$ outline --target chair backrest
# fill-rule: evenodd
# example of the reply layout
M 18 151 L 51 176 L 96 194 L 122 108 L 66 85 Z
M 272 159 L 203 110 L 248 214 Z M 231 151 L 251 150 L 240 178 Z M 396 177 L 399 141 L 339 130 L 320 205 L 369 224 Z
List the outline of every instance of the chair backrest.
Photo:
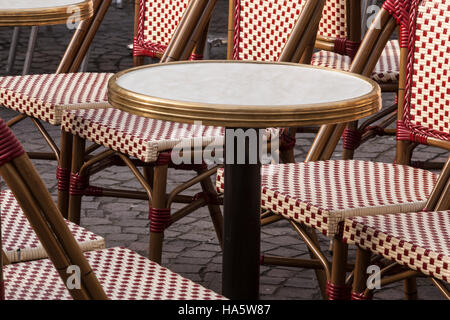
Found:
M 80 269 L 81 288 L 67 288 L 74 299 L 108 299 L 104 291 L 68 227 L 50 195 L 45 185 L 17 139 L 1 118 L 0 121 L 0 174 L 13 193 L 28 220 L 65 284 L 71 275 L 66 272 L 70 266 L 77 265 Z M 1 294 L 4 298 L 4 284 L 0 282 Z
M 405 74 L 405 88 L 403 104 L 399 106 L 399 114 L 401 118 L 397 123 L 397 139 L 401 141 L 410 141 L 415 143 L 435 145 L 450 150 L 450 47 L 450 0 L 411 0 L 411 6 L 408 33 L 408 48 L 401 71 Z
M 407 33 L 410 0 L 385 0 L 381 9 L 377 14 L 363 40 L 353 60 L 349 71 L 369 77 L 372 73 L 382 53 L 382 52 L 397 26 L 401 29 L 399 43 L 402 51 L 406 50 L 408 40 Z M 361 136 L 359 131 L 350 127 L 346 128 L 347 124 L 343 124 L 322 126 L 317 136 L 306 157 L 306 161 L 313 161 L 330 159 L 342 135 L 344 138 L 344 145 L 345 149 L 353 150 L 359 143 Z
M 230 20 L 228 42 L 234 44 L 229 46 L 228 58 L 238 60 L 276 61 L 280 55 L 294 25 L 298 19 L 305 5 L 306 0 L 230 0 Z M 358 47 L 360 35 L 360 11 L 359 0 L 327 0 L 324 7 L 317 35 L 317 46 L 323 49 L 336 50 L 340 53 L 353 55 Z M 359 23 L 355 38 L 350 39 L 349 14 L 353 16 L 352 22 Z M 354 2 L 352 6 L 348 4 Z
M 136 0 L 135 21 L 135 26 L 133 42 L 133 56 L 144 56 L 161 58 L 170 42 L 175 31 L 188 7 L 190 0 Z M 191 60 L 197 60 L 202 58 L 201 54 L 194 53 L 191 57 Z

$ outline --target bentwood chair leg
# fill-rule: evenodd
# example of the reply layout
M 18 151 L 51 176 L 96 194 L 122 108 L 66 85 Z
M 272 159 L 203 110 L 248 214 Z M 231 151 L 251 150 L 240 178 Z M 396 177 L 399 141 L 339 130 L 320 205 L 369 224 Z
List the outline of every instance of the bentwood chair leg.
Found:
M 282 162 L 283 163 L 293 163 L 295 162 L 294 149 L 295 148 L 290 148 L 288 149 L 280 150 L 280 158 Z
M 314 271 L 318 282 L 321 295 L 323 299 L 327 299 L 326 287 L 327 285 L 327 276 L 325 270 L 321 269 L 315 269 Z M 320 248 L 320 246 L 316 231 L 314 229 L 310 228 L 306 228 L 308 235 L 313 243 L 319 248 Z M 314 259 L 317 258 L 313 251 L 308 248 L 310 256 L 310 257 Z
M 72 154 L 71 175 L 71 185 L 69 195 L 69 221 L 79 224 L 80 222 L 81 202 L 83 189 L 79 181 L 74 181 L 75 177 L 80 180 L 78 174 L 83 164 L 85 147 L 85 139 L 78 136 L 73 136 L 73 150 Z
M 202 191 L 212 200 L 208 203 L 208 207 L 211 219 L 213 223 L 220 247 L 223 249 L 223 232 L 224 228 L 223 221 L 223 216 L 220 207 L 218 203 L 212 203 L 210 202 L 217 198 L 217 194 L 213 184 L 210 177 L 208 177 L 201 181 Z M 203 172 L 201 171 L 198 173 L 200 174 Z
M 144 166 L 143 169 L 144 177 L 148 183 L 151 189 L 152 188 L 153 190 L 154 172 L 153 167 L 151 166 Z
M 352 300 L 363 300 L 370 299 L 370 297 L 365 297 L 364 292 L 367 286 L 367 269 L 370 263 L 371 253 L 372 252 L 359 248 L 357 250 L 354 271 L 354 277 L 352 289 Z
M 417 300 L 418 298 L 417 285 L 416 281 L 416 277 L 412 277 L 404 280 L 404 296 L 405 300 Z
M 410 165 L 413 149 L 414 149 L 412 144 L 408 141 L 397 141 L 396 152 L 396 163 L 399 164 L 406 165 Z
M 334 300 L 342 300 L 349 299 L 350 292 L 345 283 L 346 279 L 346 270 L 348 249 L 348 245 L 342 242 L 341 239 L 335 238 L 333 242 L 333 254 L 332 263 L 331 278 L 327 284 L 327 294 L 329 299 Z
M 149 259 L 157 263 L 161 263 L 162 255 L 162 249 L 165 224 L 170 220 L 170 213 L 167 207 L 166 191 L 168 170 L 168 163 L 160 165 L 161 164 L 156 165 L 154 169 L 152 201 L 149 218 L 150 218 L 150 232 L 149 255 Z
M 64 218 L 68 218 L 69 189 L 70 175 L 71 166 L 72 150 L 72 135 L 62 130 L 61 133 L 60 160 L 57 171 L 58 189 L 58 207 Z

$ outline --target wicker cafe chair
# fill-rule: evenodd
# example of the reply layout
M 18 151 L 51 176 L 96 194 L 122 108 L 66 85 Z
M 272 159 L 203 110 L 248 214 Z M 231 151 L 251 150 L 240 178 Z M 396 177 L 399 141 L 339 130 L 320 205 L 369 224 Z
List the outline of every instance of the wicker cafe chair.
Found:
M 230 2 L 229 16 L 232 17 L 229 22 L 228 45 L 228 59 L 256 60 L 277 61 L 279 57 L 292 26 L 297 19 L 305 4 L 305 1 L 299 0 L 280 1 L 270 2 L 259 0 L 236 0 Z M 349 71 L 352 60 L 359 48 L 361 37 L 361 0 L 327 0 L 324 7 L 315 43 L 300 62 L 325 67 Z M 369 75 L 380 84 L 383 91 L 394 91 L 398 89 L 400 48 L 398 40 L 392 40 L 387 42 L 373 70 Z M 281 145 L 283 161 L 294 162 L 293 148 L 295 144 L 295 130 L 283 130 Z M 376 133 L 382 134 L 384 128 L 395 121 L 395 115 L 386 118 L 380 126 L 370 126 L 374 122 L 379 120 L 380 114 L 368 119 L 360 130 L 367 130 L 366 135 L 371 137 Z M 344 140 L 345 147 L 355 149 L 360 142 L 350 139 L 358 133 L 355 128 L 353 136 L 348 129 Z M 297 128 L 298 132 L 316 132 L 316 128 Z M 392 106 L 389 110 L 395 111 L 396 106 Z M 319 50 L 313 54 L 313 47 Z M 385 111 L 381 115 L 390 114 Z M 364 141 L 369 140 L 365 137 Z
M 3 265 L 8 260 L 1 246 L 2 256 L 0 263 L 0 299 L 31 299 L 35 300 L 52 299 L 217 299 L 224 299 L 221 296 L 141 256 L 127 249 L 121 248 L 113 248 L 94 251 L 83 254 L 80 248 L 38 174 L 18 141 L 4 122 L 0 119 L 0 173 L 16 196 L 19 204 L 50 258 L 41 260 Z M 73 275 L 74 266 L 79 268 L 80 287 L 66 285 L 73 284 L 69 278 Z
M 352 296 L 353 300 L 371 299 L 373 294 L 373 288 L 367 288 L 367 268 L 370 264 L 370 258 L 372 253 L 383 257 L 393 262 L 379 271 L 380 287 L 400 280 L 420 276 L 427 275 L 446 298 L 450 300 L 450 292 L 443 282 L 450 283 L 450 156 L 423 211 L 406 213 L 351 218 L 346 220 L 343 229 L 343 241 L 350 244 L 356 244 L 358 248 L 354 273 Z M 408 268 L 400 268 L 400 266 L 405 266 Z
M 327 294 L 330 299 L 349 298 L 349 287 L 345 285 L 346 245 L 339 241 L 333 241 L 333 263 L 328 262 L 314 238 L 315 233 L 308 229 L 312 228 L 331 238 L 339 239 L 339 225 L 346 217 L 373 215 L 383 213 L 391 213 L 417 211 L 423 208 L 437 178 L 436 174 L 423 170 L 401 165 L 349 160 L 329 160 L 347 124 L 338 124 L 321 128 L 312 147 L 307 156 L 305 163 L 294 163 L 263 166 L 262 173 L 262 208 L 271 212 L 274 216 L 263 217 L 262 223 L 267 224 L 286 217 L 314 254 L 313 261 L 275 257 L 262 257 L 262 263 L 316 268 L 325 270 L 327 281 Z M 371 73 L 371 66 L 377 61 L 381 51 L 376 51 L 368 57 L 363 54 L 375 47 L 382 49 L 396 27 L 397 20 L 392 12 L 382 8 L 377 18 L 381 25 L 380 29 L 376 24 L 370 28 L 352 65 L 352 71 L 366 75 Z M 216 185 L 218 192 L 223 192 L 223 171 L 219 169 Z
M 28 152 L 29 156 L 34 159 L 51 160 L 56 160 L 60 163 L 57 172 L 57 178 L 63 182 L 69 180 L 70 171 L 60 168 L 67 168 L 71 156 L 63 153 L 70 141 L 67 141 L 67 136 L 63 131 L 61 138 L 61 151 L 41 122 L 45 122 L 55 125 L 59 125 L 61 121 L 62 110 L 66 108 L 75 109 L 80 108 L 105 106 L 107 101 L 104 97 L 108 78 L 113 74 L 73 73 L 78 71 L 89 47 L 109 7 L 111 0 L 94 0 L 94 16 L 81 22 L 74 33 L 55 74 L 15 76 L 0 77 L 0 105 L 21 113 L 7 122 L 9 127 L 13 126 L 26 118 L 30 118 L 50 148 L 52 152 Z M 58 202 L 62 212 L 67 212 L 68 190 L 68 184 L 61 183 L 59 187 Z
M 199 128 L 192 125 L 155 120 L 137 116 L 112 108 L 68 111 L 63 116 L 62 128 L 75 136 L 74 141 L 69 208 L 69 220 L 78 223 L 80 218 L 81 196 L 88 195 L 126 197 L 150 200 L 150 258 L 158 263 L 161 259 L 163 235 L 166 228 L 183 217 L 201 207 L 207 205 L 220 243 L 222 239 L 223 222 L 216 191 L 210 179 L 211 175 L 215 174 L 217 167 L 208 170 L 205 163 L 193 165 L 186 164 L 176 165 L 172 163 L 171 154 L 172 148 L 179 143 L 192 146 L 194 139 L 200 139 L 203 147 L 214 142 L 215 147 L 223 147 L 224 128 L 206 126 Z M 129 167 L 139 180 L 145 192 L 133 192 L 122 190 L 113 190 L 89 186 L 89 176 L 108 166 L 124 163 Z M 309 1 L 308 6 L 313 14 L 306 14 L 303 18 L 304 24 L 298 23 L 293 27 L 292 37 L 285 55 L 294 55 L 295 49 L 306 44 L 319 23 L 305 23 L 314 19 L 321 11 L 323 1 Z M 168 168 L 196 171 L 197 177 L 183 183 L 167 194 L 166 189 Z M 83 160 L 82 151 L 85 147 L 85 139 L 110 149 Z M 192 197 L 180 194 L 196 183 L 201 183 L 202 192 Z M 170 208 L 174 202 L 188 203 L 185 207 L 172 214 Z M 143 166 L 144 177 L 140 172 L 135 165 Z M 269 140 L 273 131 L 269 129 L 267 134 Z

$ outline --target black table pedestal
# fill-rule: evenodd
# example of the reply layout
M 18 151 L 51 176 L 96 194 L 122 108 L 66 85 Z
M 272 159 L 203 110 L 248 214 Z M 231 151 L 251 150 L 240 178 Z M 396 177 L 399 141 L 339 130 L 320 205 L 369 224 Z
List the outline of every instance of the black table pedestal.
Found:
M 236 138 L 234 145 L 230 144 L 230 136 L 226 134 L 226 149 L 224 187 L 224 240 L 223 261 L 222 294 L 229 299 L 259 299 L 260 243 L 261 177 L 260 173 L 261 167 L 257 150 L 261 138 L 257 134 L 256 145 L 254 139 L 246 139 L 245 148 L 238 148 L 240 136 Z M 243 149 L 245 152 L 245 163 L 241 165 Z M 254 162 L 254 153 L 256 149 L 258 161 Z M 255 132 L 255 129 L 242 129 L 246 132 Z M 234 156 L 230 157 L 230 148 L 234 149 Z M 227 133 L 232 129 L 227 129 Z

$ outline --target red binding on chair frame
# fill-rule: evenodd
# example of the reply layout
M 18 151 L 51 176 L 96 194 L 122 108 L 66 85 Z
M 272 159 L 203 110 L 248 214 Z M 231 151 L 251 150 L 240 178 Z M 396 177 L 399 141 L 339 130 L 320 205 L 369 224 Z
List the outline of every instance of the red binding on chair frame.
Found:
M 137 33 L 133 38 L 133 56 L 148 56 L 153 58 L 162 55 L 166 49 L 172 36 L 184 13 L 190 0 L 165 0 L 161 1 L 147 0 L 139 0 L 139 11 Z M 152 39 L 147 39 L 146 36 L 145 31 L 153 27 L 154 28 L 168 29 L 168 32 L 164 33 L 160 31 L 153 30 L 155 34 Z M 192 53 L 190 60 L 200 60 L 204 57 L 198 54 Z M 158 12 L 158 10 L 150 10 L 155 6 L 164 12 Z M 166 9 L 168 12 L 164 13 Z
M 407 74 L 405 92 L 405 98 L 402 119 L 397 121 L 397 140 L 404 140 L 422 144 L 428 144 L 427 139 L 429 137 L 435 138 L 441 140 L 445 140 L 450 141 L 450 128 L 447 127 L 448 132 L 438 130 L 429 126 L 427 127 L 420 123 L 413 123 L 413 115 L 411 114 L 412 106 L 412 101 L 414 93 L 412 92 L 414 83 L 413 78 L 416 71 L 414 64 L 416 59 L 415 54 L 419 54 L 416 49 L 416 42 L 419 38 L 416 34 L 416 22 L 418 11 L 417 9 L 419 4 L 419 0 L 412 0 L 412 8 L 410 16 L 408 29 L 409 31 L 409 37 L 407 43 L 408 51 Z M 439 99 L 446 100 L 439 106 L 443 108 L 445 102 L 450 103 L 450 99 L 441 96 Z M 450 109 L 446 111 L 446 116 L 450 118 Z M 450 75 L 447 75 L 447 84 L 450 79 Z M 426 113 L 426 108 L 420 112 Z M 433 59 L 437 59 L 437 57 L 433 57 Z M 447 109 L 449 106 L 447 103 Z
M 396 19 L 397 23 L 400 27 L 400 38 L 399 40 L 400 48 L 408 48 L 408 35 L 409 13 L 410 1 L 400 0 L 386 0 L 381 7 L 386 10 Z M 361 139 L 364 132 L 362 132 L 358 129 L 346 128 L 343 134 L 343 140 L 344 148 L 350 150 L 354 150 L 358 148 L 361 142 Z M 366 128 L 365 132 L 374 128 Z
M 0 117 L 0 167 L 14 159 L 24 154 L 25 150 L 14 136 L 12 132 L 2 119 Z M 5 300 L 5 284 L 2 276 L 0 280 L 0 300 Z M 3 268 L 3 253 L 1 243 L 1 222 L 0 225 L 0 247 L 2 263 L 0 265 L 1 268 Z
M 339 22 L 337 16 L 336 12 L 329 12 L 334 9 L 346 12 L 345 11 L 345 7 L 347 0 L 327 0 L 324 10 L 321 22 L 319 26 L 318 35 L 327 38 L 333 38 L 334 46 L 334 52 L 344 55 L 347 55 L 353 58 L 359 48 L 360 42 L 352 41 L 346 38 L 347 34 L 346 23 Z M 242 21 L 241 12 L 241 5 L 242 1 L 248 1 L 246 0 L 235 0 L 234 7 L 234 28 L 233 51 L 233 60 L 237 60 L 244 59 L 238 55 L 240 55 L 239 48 L 241 40 L 241 19 Z M 298 4 L 295 6 L 295 10 L 301 11 L 305 2 L 304 0 L 297 0 Z M 330 30 L 330 25 L 334 24 L 335 29 Z M 268 8 L 272 8 L 272 4 L 268 4 Z M 335 19 L 338 21 L 328 21 L 331 19 Z M 283 14 L 289 14 L 289 12 L 283 12 Z M 336 9 L 339 5 L 341 9 Z M 286 2 L 282 5 L 287 6 Z M 347 19 L 344 16 L 343 20 Z

